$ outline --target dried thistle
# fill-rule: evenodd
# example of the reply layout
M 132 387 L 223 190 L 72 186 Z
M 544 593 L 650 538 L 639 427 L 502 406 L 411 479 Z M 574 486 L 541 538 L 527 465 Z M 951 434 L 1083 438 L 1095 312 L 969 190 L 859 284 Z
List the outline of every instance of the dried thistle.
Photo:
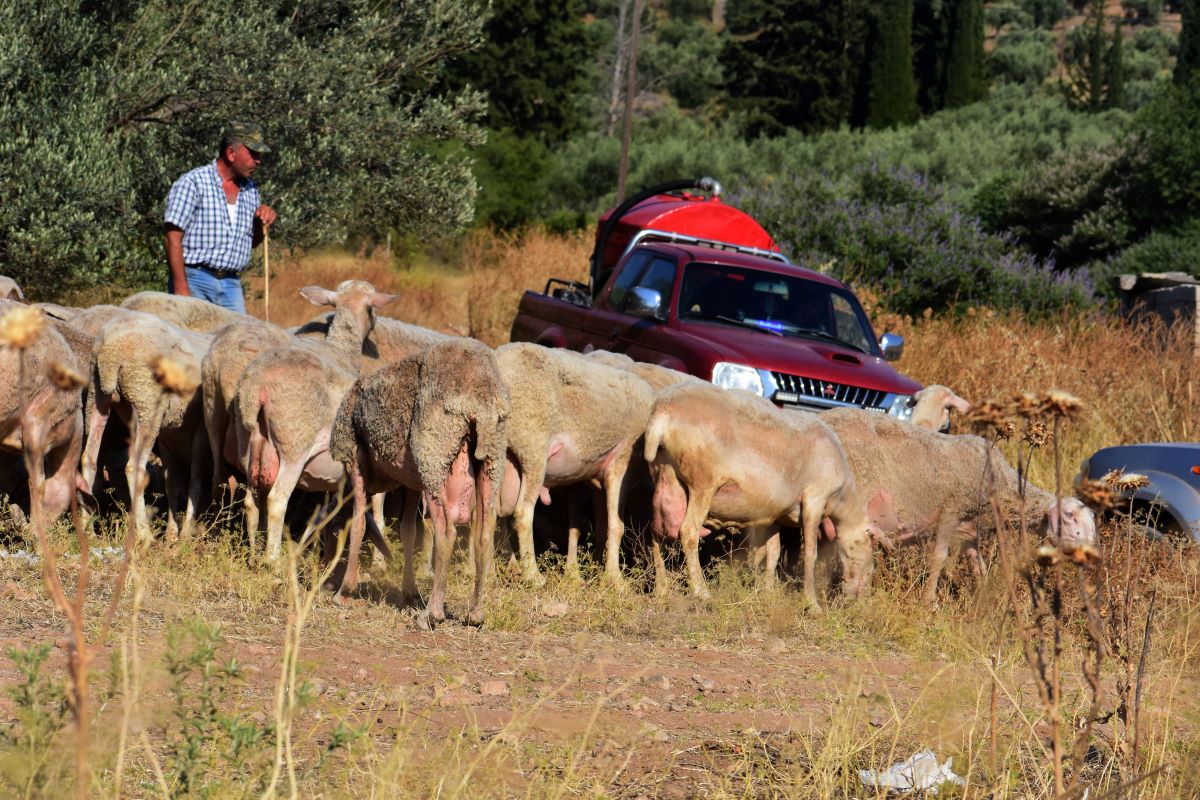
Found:
M 24 349 L 29 347 L 40 337 L 45 325 L 45 315 L 41 309 L 33 306 L 24 306 L 13 309 L 0 318 L 0 342 L 16 349 Z
M 1034 447 L 1042 447 L 1049 441 L 1050 435 L 1048 427 L 1044 421 L 1039 419 L 1027 419 L 1025 427 L 1022 434 L 1023 441 Z
M 1002 429 L 1007 422 L 1003 409 L 997 404 L 991 401 L 983 401 L 972 406 L 966 416 L 967 423 L 981 435 L 985 435 L 994 430 L 998 431 Z
M 1067 419 L 1073 419 L 1083 411 L 1083 404 L 1079 399 L 1068 393 L 1058 390 L 1052 390 L 1041 398 L 1040 411 L 1045 414 L 1052 415 Z
M 1099 511 L 1109 510 L 1115 507 L 1117 497 L 1113 490 L 1113 485 L 1107 481 L 1105 477 L 1098 481 L 1085 479 L 1080 481 L 1076 488 L 1076 495 L 1087 505 L 1094 510 Z
M 1066 553 L 1072 562 L 1079 565 L 1085 565 L 1099 561 L 1099 552 L 1094 546 L 1088 545 L 1081 545 Z
M 1135 473 L 1128 473 L 1120 476 L 1115 484 L 1116 488 L 1123 492 L 1131 492 L 1149 485 L 1149 480 L 1146 475 Z
M 47 367 L 47 375 L 50 381 L 61 391 L 79 391 L 86 383 L 82 376 L 71 367 L 55 361 Z
M 1044 567 L 1051 566 L 1058 562 L 1061 557 L 1061 553 L 1057 547 L 1050 545 L 1042 545 L 1036 550 L 1034 560 L 1039 565 Z
M 195 390 L 199 383 L 199 377 L 195 375 L 193 370 L 168 356 L 160 356 L 152 364 L 154 377 L 161 387 L 169 392 L 179 395 L 188 394 Z
M 1006 421 L 1000 426 L 996 428 L 995 435 L 997 439 L 1007 441 L 1012 439 L 1016 432 L 1016 427 L 1012 421 Z
M 1027 418 L 1036 417 L 1039 413 L 1040 402 L 1034 394 L 1027 392 L 1021 392 L 1013 395 L 1010 400 L 1011 410 L 1015 415 Z
M 1099 480 L 1110 487 L 1115 488 L 1123 476 L 1123 470 L 1119 468 L 1106 472 Z

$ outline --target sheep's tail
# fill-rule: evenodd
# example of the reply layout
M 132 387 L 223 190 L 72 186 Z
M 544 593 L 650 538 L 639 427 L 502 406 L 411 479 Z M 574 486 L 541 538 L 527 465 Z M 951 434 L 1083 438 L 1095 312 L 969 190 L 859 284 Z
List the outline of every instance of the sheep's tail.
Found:
M 653 415 L 646 429 L 644 440 L 644 457 L 647 463 L 653 463 L 656 458 L 660 445 L 666 433 L 668 420 L 666 415 L 660 413 Z
M 96 360 L 96 373 L 99 391 L 106 395 L 114 395 L 117 391 L 122 360 L 99 357 Z

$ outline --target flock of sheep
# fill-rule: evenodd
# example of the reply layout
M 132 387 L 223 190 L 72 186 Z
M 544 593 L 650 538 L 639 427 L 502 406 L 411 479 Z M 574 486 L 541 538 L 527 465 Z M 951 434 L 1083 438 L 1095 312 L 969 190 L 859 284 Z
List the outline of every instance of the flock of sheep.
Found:
M 661 545 L 675 539 L 683 546 L 692 593 L 706 595 L 698 542 L 711 528 L 741 529 L 754 559 L 772 576 L 779 562 L 781 526 L 803 530 L 804 591 L 815 608 L 814 567 L 821 536 L 835 542 L 844 592 L 854 596 L 869 585 L 876 549 L 913 539 L 931 541 L 929 596 L 953 545 L 976 537 L 991 518 L 993 492 L 1009 510 L 1027 505 L 1043 517 L 1043 532 L 1067 548 L 1095 541 L 1095 519 L 1083 504 L 1029 487 L 1022 499 L 1015 470 L 980 436 L 939 434 L 951 409 L 965 410 L 966 403 L 942 386 L 918 394 L 912 422 L 853 408 L 815 415 L 781 410 L 763 398 L 722 388 L 674 371 L 599 350 L 586 355 L 519 342 L 491 349 L 473 339 L 450 336 L 375 314 L 395 298 L 353 279 L 332 290 L 308 286 L 301 292 L 311 303 L 332 308 L 300 328 L 286 329 L 190 298 L 144 291 L 115 306 L 73 308 L 0 298 L 0 371 L 20 379 L 0 384 L 1 489 L 13 497 L 27 481 L 30 514 L 39 525 L 65 511 L 75 491 L 87 497 L 123 459 L 132 520 L 140 537 L 153 535 L 145 501 L 149 464 L 157 458 L 165 475 L 168 535 L 187 529 L 223 487 L 241 485 L 246 529 L 253 552 L 265 503 L 266 560 L 278 561 L 294 491 L 331 494 L 348 485 L 354 503 L 339 598 L 353 594 L 364 535 L 391 559 L 381 522 L 395 518 L 405 552 L 402 589 L 408 602 L 420 603 L 414 571 L 422 508 L 433 527 L 433 589 L 417 620 L 426 628 L 442 620 L 449 558 L 458 526 L 468 526 L 476 585 L 467 620 L 480 624 L 497 520 L 511 517 L 524 579 L 543 582 L 535 557 L 534 510 L 554 487 L 592 483 L 602 494 L 596 529 L 605 533 L 605 577 L 622 584 L 621 545 L 629 499 L 641 496 L 652 509 L 649 540 L 658 592 L 669 586 Z M 579 525 L 571 522 L 566 568 L 575 569 Z

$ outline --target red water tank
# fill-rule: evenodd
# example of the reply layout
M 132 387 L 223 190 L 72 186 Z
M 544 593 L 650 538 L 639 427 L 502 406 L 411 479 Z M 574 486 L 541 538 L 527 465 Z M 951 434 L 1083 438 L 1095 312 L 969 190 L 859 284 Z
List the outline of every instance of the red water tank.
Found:
M 632 238 L 640 231 L 648 229 L 659 230 L 765 250 L 778 251 L 778 246 L 764 228 L 750 216 L 734 207 L 723 203 L 718 197 L 684 193 L 655 195 L 633 207 L 617 222 L 604 248 L 601 263 L 602 272 L 607 273 L 613 269 Z M 609 209 L 601 218 L 597 227 L 597 241 L 613 209 Z

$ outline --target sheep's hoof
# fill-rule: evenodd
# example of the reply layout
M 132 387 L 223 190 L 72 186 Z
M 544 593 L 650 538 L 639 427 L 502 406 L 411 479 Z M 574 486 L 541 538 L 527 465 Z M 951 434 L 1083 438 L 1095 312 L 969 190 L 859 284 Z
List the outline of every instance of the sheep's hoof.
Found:
M 484 615 L 482 610 L 476 610 L 472 609 L 469 613 L 466 621 L 468 626 L 475 627 L 482 627 L 484 623 Z
M 605 574 L 605 581 L 612 589 L 621 594 L 627 593 L 629 586 L 622 575 L 607 572 Z
M 336 604 L 344 608 L 350 608 L 354 603 L 354 598 L 348 594 L 338 591 L 333 595 L 333 599 Z
M 432 615 L 427 608 L 416 615 L 415 621 L 418 628 L 427 631 L 432 631 L 441 623 L 445 621 L 445 615 Z
M 402 593 L 401 601 L 403 608 L 422 609 L 424 606 L 418 591 L 406 592 Z
M 713 598 L 711 593 L 707 588 L 699 587 L 694 589 L 692 593 L 695 598 L 702 601 L 709 601 Z
M 815 616 L 819 617 L 825 615 L 825 609 L 820 604 L 818 600 L 815 596 L 807 596 L 806 598 L 809 612 Z
M 538 570 L 534 570 L 530 571 L 526 571 L 523 575 L 523 581 L 530 586 L 534 588 L 542 588 L 546 583 L 546 578 Z

